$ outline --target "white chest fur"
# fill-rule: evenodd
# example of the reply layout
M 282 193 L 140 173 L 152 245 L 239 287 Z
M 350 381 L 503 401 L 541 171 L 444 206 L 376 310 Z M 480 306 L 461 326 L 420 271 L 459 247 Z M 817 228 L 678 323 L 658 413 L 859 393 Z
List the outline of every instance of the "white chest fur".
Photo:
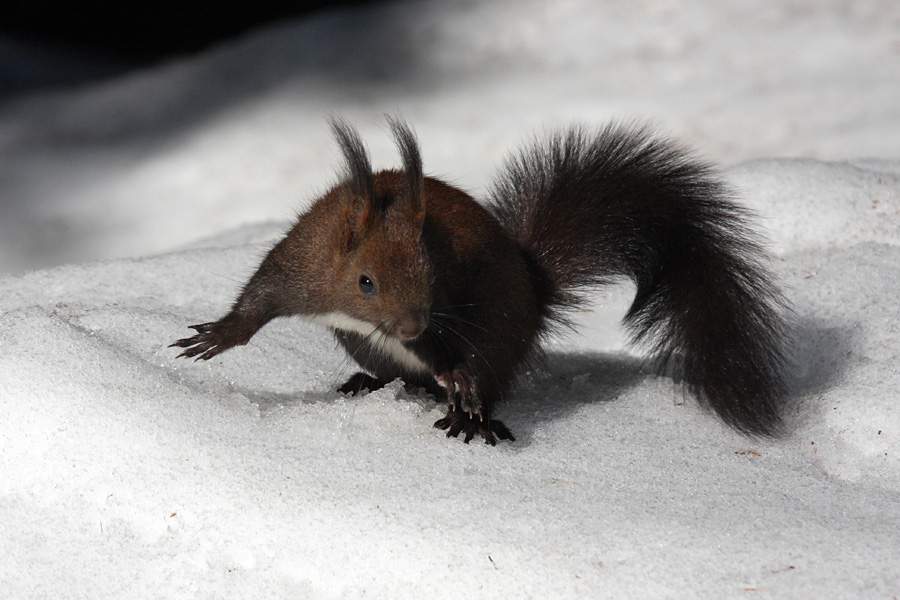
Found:
M 367 338 L 370 346 L 393 360 L 400 366 L 411 371 L 428 373 L 432 370 L 416 355 L 408 349 L 397 339 L 387 336 L 377 329 L 373 324 L 353 317 L 341 312 L 340 311 L 306 317 L 310 322 L 334 329 L 357 333 Z

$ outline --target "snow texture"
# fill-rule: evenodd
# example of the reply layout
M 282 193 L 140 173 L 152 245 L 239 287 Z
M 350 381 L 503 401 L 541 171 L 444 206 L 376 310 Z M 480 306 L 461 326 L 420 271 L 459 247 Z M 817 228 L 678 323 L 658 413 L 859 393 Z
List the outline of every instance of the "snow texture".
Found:
M 530 2 L 502 1 L 411 2 L 332 12 L 268 28 L 197 56 L 105 81 L 9 98 L 0 105 L 0 269 L 13 274 L 0 279 L 0 587 L 7 598 L 815 598 L 900 597 L 900 304 L 900 36 L 900 7 L 894 2 Z M 499 415 L 518 437 L 515 443 L 465 445 L 430 427 L 444 412 L 429 396 L 406 393 L 399 383 L 359 398 L 343 397 L 334 389 L 354 368 L 326 331 L 298 320 L 276 320 L 243 346 L 202 364 L 177 359 L 168 343 L 189 333 L 185 326 L 218 318 L 288 221 L 335 178 L 336 157 L 323 117 L 336 112 L 358 124 L 380 168 L 397 164 L 380 115 L 399 111 L 418 128 L 427 169 L 479 193 L 506 151 L 537 130 L 571 122 L 603 123 L 612 118 L 648 118 L 718 161 L 742 202 L 757 212 L 797 315 L 790 436 L 773 442 L 747 439 L 725 427 L 669 379 L 650 376 L 616 326 L 630 300 L 628 285 L 600 290 L 576 333 L 549 343 L 546 365 L 528 375 Z

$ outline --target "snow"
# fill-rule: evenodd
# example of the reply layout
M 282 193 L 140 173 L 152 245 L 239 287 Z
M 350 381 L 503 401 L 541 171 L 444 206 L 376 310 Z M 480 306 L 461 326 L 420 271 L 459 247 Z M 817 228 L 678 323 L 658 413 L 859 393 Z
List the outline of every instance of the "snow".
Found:
M 8 598 L 431 597 L 711 598 L 884 597 L 900 596 L 900 408 L 895 399 L 900 383 L 900 140 L 900 8 L 894 3 L 633 2 L 516 2 L 402 2 L 334 12 L 273 26 L 191 58 L 94 83 L 7 98 L 0 108 L 0 270 L 12 273 L 0 279 L 0 588 Z M 185 326 L 217 318 L 293 215 L 334 180 L 336 157 L 323 117 L 337 112 L 359 125 L 379 167 L 397 162 L 380 115 L 400 111 L 416 126 L 428 169 L 479 193 L 506 151 L 536 131 L 575 120 L 598 124 L 615 117 L 649 118 L 726 167 L 725 178 L 759 217 L 797 316 L 790 435 L 775 441 L 750 440 L 728 429 L 668 379 L 649 376 L 617 326 L 632 292 L 628 286 L 600 290 L 578 333 L 551 342 L 545 367 L 529 374 L 500 416 L 518 437 L 514 443 L 464 445 L 430 426 L 444 411 L 428 396 L 409 394 L 398 384 L 355 399 L 334 391 L 354 367 L 326 331 L 298 320 L 277 320 L 243 346 L 202 364 L 177 359 L 168 343 L 189 333 Z

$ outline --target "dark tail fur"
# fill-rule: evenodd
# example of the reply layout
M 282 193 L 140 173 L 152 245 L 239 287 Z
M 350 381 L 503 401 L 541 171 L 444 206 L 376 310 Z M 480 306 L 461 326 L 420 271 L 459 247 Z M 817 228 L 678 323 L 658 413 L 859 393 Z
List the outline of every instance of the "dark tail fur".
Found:
M 535 269 L 548 326 L 566 323 L 566 311 L 579 303 L 581 290 L 628 276 L 636 285 L 636 296 L 623 322 L 636 340 L 652 347 L 661 372 L 677 366 L 686 384 L 731 426 L 745 433 L 773 435 L 781 426 L 780 405 L 785 393 L 784 372 L 785 304 L 763 263 L 766 254 L 754 240 L 745 211 L 730 200 L 728 190 L 715 178 L 710 168 L 679 147 L 638 127 L 611 125 L 595 133 L 576 128 L 551 136 L 547 141 L 535 143 L 509 161 L 493 186 L 493 212 L 522 247 Z

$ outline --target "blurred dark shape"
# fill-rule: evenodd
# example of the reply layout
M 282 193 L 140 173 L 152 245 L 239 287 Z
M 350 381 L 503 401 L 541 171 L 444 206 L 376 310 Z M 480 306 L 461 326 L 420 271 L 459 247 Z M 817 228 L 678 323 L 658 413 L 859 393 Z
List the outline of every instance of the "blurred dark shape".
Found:
M 267 23 L 298 17 L 312 12 L 343 6 L 373 4 L 377 0 L 308 0 L 269 2 L 252 2 L 233 0 L 221 0 L 217 2 L 61 2 L 41 3 L 25 0 L 6 0 L 0 3 L 0 94 L 108 76 L 134 67 L 148 65 L 166 58 L 193 53 Z

